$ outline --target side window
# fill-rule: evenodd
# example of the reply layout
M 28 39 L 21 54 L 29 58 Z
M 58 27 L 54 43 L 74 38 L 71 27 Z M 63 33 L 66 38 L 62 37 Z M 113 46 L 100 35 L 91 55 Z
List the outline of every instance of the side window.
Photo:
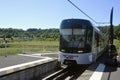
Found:
M 87 31 L 86 38 L 86 48 L 87 52 L 91 52 L 92 46 L 92 40 L 93 30 L 92 29 L 88 29 Z
M 96 43 L 96 47 L 99 47 L 99 41 L 100 37 L 98 33 L 95 34 Z
M 87 42 L 88 44 L 92 44 L 92 35 L 93 31 L 92 30 L 88 30 L 87 33 Z
M 95 36 L 94 43 L 94 47 L 99 47 L 99 34 L 95 32 Z

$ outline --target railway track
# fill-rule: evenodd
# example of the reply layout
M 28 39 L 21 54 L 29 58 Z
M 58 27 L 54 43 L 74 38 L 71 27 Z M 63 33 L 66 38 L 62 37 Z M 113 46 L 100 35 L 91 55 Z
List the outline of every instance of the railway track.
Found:
M 72 66 L 67 66 L 67 67 L 60 70 L 50 75 L 43 79 L 44 80 L 75 80 L 87 69 L 89 65 L 78 65 L 74 66 L 76 65 L 70 65 Z

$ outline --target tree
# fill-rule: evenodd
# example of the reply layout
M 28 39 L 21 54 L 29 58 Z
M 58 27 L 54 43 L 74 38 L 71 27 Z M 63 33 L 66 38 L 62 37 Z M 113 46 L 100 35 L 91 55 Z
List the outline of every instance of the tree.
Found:
M 114 32 L 115 38 L 120 40 L 120 23 L 119 25 L 115 27 Z

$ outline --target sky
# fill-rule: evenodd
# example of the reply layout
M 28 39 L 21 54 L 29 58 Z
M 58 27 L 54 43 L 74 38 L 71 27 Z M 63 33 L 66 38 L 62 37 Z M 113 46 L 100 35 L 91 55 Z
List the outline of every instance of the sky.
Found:
M 59 28 L 60 24 L 63 19 L 69 19 L 73 18 L 82 19 L 87 19 L 91 21 L 91 22 L 97 26 L 99 25 L 93 22 L 87 17 L 82 13 L 74 7 L 66 0 L 0 0 L 0 28 L 10 28 L 23 29 L 25 30 L 29 28 L 35 28 L 40 29 L 38 28 L 44 29 L 55 28 Z M 120 23 L 120 0 L 70 0 L 75 4 L 82 10 L 95 20 L 97 22 L 109 22 L 110 16 L 110 12 L 112 7 L 114 7 L 114 9 L 113 16 L 114 14 L 113 20 L 113 24 L 115 25 L 119 25 Z M 110 25 L 108 24 L 103 24 L 106 25 Z

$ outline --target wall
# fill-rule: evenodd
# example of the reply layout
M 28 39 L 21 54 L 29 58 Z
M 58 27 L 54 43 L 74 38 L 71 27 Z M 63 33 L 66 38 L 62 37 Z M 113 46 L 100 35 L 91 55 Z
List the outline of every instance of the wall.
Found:
M 44 74 L 49 72 L 53 70 L 57 67 L 57 60 L 53 60 L 53 61 L 48 62 L 35 66 L 29 67 L 29 68 L 18 71 L 8 74 L 7 74 L 0 76 L 0 80 L 41 80 L 43 75 Z

